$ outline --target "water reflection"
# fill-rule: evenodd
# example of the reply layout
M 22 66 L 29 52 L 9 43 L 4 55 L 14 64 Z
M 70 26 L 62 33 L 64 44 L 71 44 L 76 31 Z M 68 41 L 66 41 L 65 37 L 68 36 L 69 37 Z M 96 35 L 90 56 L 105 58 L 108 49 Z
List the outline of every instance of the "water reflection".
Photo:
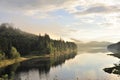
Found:
M 58 67 L 56 66 L 61 65 L 65 63 L 65 61 L 73 58 L 76 56 L 76 53 L 70 53 L 72 54 L 63 55 L 55 57 L 45 58 L 41 58 L 33 59 L 19 63 L 14 64 L 6 67 L 5 68 L 1 68 L 0 71 L 0 80 L 2 79 L 5 80 L 35 80 L 33 79 L 37 80 L 37 79 L 39 80 L 40 78 L 40 76 L 44 75 L 42 74 L 47 75 L 49 72 L 51 67 Z
M 86 48 L 79 48 L 78 51 L 82 53 L 107 53 L 109 51 L 105 48 L 107 47 L 90 47 Z
M 0 73 L 1 77 L 5 78 L 5 80 L 7 80 L 6 78 L 12 79 L 15 80 L 120 80 L 120 79 L 117 75 L 105 73 L 111 69 L 104 69 L 105 70 L 104 72 L 102 68 L 109 67 L 117 69 L 118 69 L 119 65 L 116 65 L 118 66 L 117 68 L 115 67 L 117 66 L 112 67 L 114 62 L 118 62 L 119 60 L 119 59 L 112 56 L 106 55 L 112 53 L 110 52 L 106 52 L 108 51 L 97 48 L 93 48 L 90 50 L 87 49 L 83 50 L 79 50 L 77 56 L 76 54 L 64 55 L 57 57 L 46 58 L 36 59 L 31 59 L 31 60 L 20 63 L 14 67 L 16 65 L 12 65 L 5 68 L 0 69 Z M 7 78 L 5 74 L 8 74 L 8 76 Z M 119 72 L 115 72 L 113 73 L 117 73 Z M 113 72 L 112 69 L 111 71 Z M 5 76 L 2 76 L 3 75 Z
M 0 68 L 0 80 L 14 80 L 15 74 L 15 70 L 16 72 L 18 65 L 19 67 L 20 63 L 15 63 L 17 64 L 14 64 L 4 68 Z

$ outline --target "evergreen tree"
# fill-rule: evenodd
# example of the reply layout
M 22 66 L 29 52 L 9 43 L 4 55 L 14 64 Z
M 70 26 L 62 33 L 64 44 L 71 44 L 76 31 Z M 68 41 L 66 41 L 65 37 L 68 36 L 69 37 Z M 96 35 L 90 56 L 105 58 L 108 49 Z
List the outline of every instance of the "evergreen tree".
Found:
M 29 33 L 24 32 L 18 29 L 11 27 L 13 26 L 6 23 L 5 24 L 1 24 L 0 27 L 0 50 L 4 52 L 6 57 L 9 58 L 11 58 L 11 53 L 12 55 L 11 51 L 15 50 L 16 51 L 12 46 L 14 46 L 22 56 L 31 54 L 35 55 L 44 54 L 56 54 L 54 55 L 63 54 L 68 52 L 72 52 L 76 51 L 77 47 L 75 43 L 71 42 L 66 42 L 61 39 L 59 40 L 54 40 L 50 38 L 48 34 L 43 35 L 45 36 L 31 34 Z

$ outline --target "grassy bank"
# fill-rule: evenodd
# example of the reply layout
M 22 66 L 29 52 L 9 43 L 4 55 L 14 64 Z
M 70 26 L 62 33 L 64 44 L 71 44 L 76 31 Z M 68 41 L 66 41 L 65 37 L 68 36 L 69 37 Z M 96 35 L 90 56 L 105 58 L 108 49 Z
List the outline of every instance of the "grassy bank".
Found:
M 15 63 L 24 61 L 29 59 L 30 58 L 25 58 L 21 57 L 17 59 L 11 59 L 1 60 L 0 63 L 0 68 L 10 65 Z
M 29 56 L 22 57 L 15 59 L 9 59 L 1 60 L 0 63 L 0 68 L 5 67 L 9 65 L 11 65 L 15 63 L 22 62 L 23 61 L 32 59 L 37 58 L 43 58 L 41 59 L 46 58 L 51 56 L 49 55 L 41 55 L 37 56 L 33 55 L 29 55 Z
M 67 52 L 63 54 L 56 54 L 58 55 L 51 54 L 53 55 L 48 54 L 40 55 L 31 55 L 33 54 L 29 55 L 15 59 L 9 59 L 1 60 L 0 63 L 0 68 L 5 67 L 9 65 L 13 65 L 12 64 L 24 61 L 36 58 L 45 59 L 47 59 L 51 57 L 53 57 L 57 56 L 55 57 L 67 54 Z

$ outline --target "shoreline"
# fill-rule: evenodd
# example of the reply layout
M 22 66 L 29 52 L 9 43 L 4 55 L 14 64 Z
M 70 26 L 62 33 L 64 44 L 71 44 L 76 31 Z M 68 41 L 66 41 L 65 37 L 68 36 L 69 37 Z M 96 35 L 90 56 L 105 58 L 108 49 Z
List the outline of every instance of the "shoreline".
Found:
M 2 68 L 13 64 L 16 63 L 28 60 L 30 59 L 28 58 L 21 57 L 17 59 L 9 59 L 1 60 L 0 63 L 0 68 Z
M 30 55 L 22 57 L 15 59 L 9 59 L 1 60 L 0 63 L 0 68 L 2 68 L 13 64 L 21 62 L 32 59 L 39 58 L 41 59 L 46 58 L 46 59 L 51 57 L 63 55 L 64 54 L 54 55 L 47 54 L 45 55 Z
M 13 64 L 21 62 L 32 59 L 37 58 L 46 58 L 51 56 L 49 55 L 43 55 L 39 56 L 31 56 L 21 57 L 17 59 L 9 59 L 1 60 L 0 63 L 0 68 L 2 68 Z

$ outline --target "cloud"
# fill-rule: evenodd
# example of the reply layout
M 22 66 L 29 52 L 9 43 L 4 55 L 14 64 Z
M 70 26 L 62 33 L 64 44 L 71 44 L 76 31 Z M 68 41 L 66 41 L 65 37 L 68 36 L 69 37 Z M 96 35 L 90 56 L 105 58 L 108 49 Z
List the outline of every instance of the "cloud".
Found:
M 78 1 L 76 0 L 0 0 L 0 6 L 2 10 L 2 8 L 5 9 L 10 10 L 8 9 L 13 10 L 27 10 L 27 11 L 31 10 L 35 10 L 36 11 L 37 10 L 41 12 L 46 12 L 55 10 L 64 8 L 64 9 L 68 10 L 72 10 L 67 8 L 70 7 L 70 8 L 75 6 L 76 5 L 73 6 L 73 4 L 77 4 Z
M 83 43 L 83 42 L 77 39 L 73 38 L 71 38 L 71 40 L 77 43 Z
M 13 22 L 13 23 L 18 25 L 19 26 L 26 25 L 22 27 L 25 28 L 26 28 L 27 31 L 33 31 L 32 29 L 34 26 L 34 33 L 36 33 L 38 34 L 40 30 L 40 33 L 48 32 L 49 34 L 53 34 L 59 36 L 64 36 L 68 38 L 72 38 L 86 40 L 93 40 L 97 37 L 99 37 L 114 34 L 119 34 L 120 24 L 120 0 L 0 0 L 0 12 L 1 22 L 6 20 L 6 22 L 8 21 Z M 31 30 L 28 29 L 32 28 L 31 29 Z M 62 18 L 59 17 L 61 16 Z M 52 30 L 55 29 L 57 30 Z
M 71 29 L 68 31 L 73 33 L 78 31 L 79 30 Z
M 110 1 L 106 0 L 107 1 L 101 0 L 102 1 L 94 0 L 88 0 L 90 1 L 86 0 L 0 0 L 0 8 L 1 10 L 12 11 L 16 12 L 19 11 L 23 12 L 25 14 L 29 15 L 33 15 L 38 13 L 41 14 L 39 13 L 45 14 L 43 13 L 48 14 L 50 13 L 48 12 L 53 12 L 53 11 L 62 9 L 70 13 L 70 14 L 74 13 L 73 16 L 74 14 L 81 15 L 89 14 L 98 13 L 107 13 L 118 12 L 120 11 L 120 7 L 119 9 L 120 6 L 119 6 L 114 5 L 116 6 L 111 5 L 113 6 L 109 5 L 110 6 L 106 5 L 111 3 L 108 2 L 113 2 L 113 0 Z M 118 2 L 117 0 L 115 1 Z M 116 2 L 115 4 L 117 4 Z
M 102 23 L 99 25 L 105 26 L 109 26 L 113 25 L 113 23 L 109 23 L 105 22 L 107 23 Z
M 48 18 L 52 18 L 55 16 L 52 16 L 51 12 L 53 12 L 61 9 L 66 11 L 70 13 L 78 12 L 77 11 L 76 6 L 80 5 L 79 2 L 79 0 L 0 0 L 0 9 L 1 11 L 5 11 L 13 13 L 21 13 L 23 15 L 27 16 L 31 16 L 33 17 L 37 15 L 37 18 L 44 19 Z
M 120 12 L 120 6 L 107 6 L 101 5 L 99 6 L 94 6 L 87 8 L 87 9 L 80 12 L 76 12 L 75 14 L 80 15 L 92 14 L 96 14 L 107 13 L 105 14 L 109 13 L 113 13 Z

